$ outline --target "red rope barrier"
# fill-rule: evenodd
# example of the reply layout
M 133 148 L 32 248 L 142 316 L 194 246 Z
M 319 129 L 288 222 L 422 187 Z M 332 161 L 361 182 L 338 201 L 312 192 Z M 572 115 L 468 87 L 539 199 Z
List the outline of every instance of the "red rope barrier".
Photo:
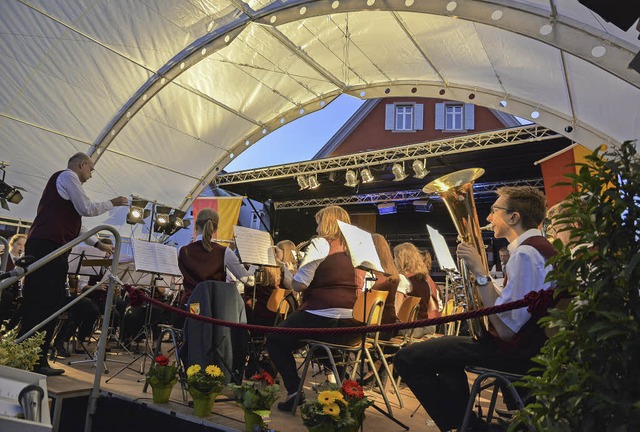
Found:
M 541 310 L 546 310 L 553 302 L 553 288 L 529 293 L 523 299 L 499 305 L 436 318 L 424 319 L 411 322 L 366 326 L 331 328 L 298 328 L 276 327 L 231 322 L 218 319 L 190 313 L 181 309 L 173 307 L 150 297 L 143 291 L 126 284 L 124 287 L 130 297 L 132 306 L 138 306 L 145 302 L 155 305 L 176 314 L 199 321 L 222 326 L 266 333 L 297 334 L 313 335 L 318 334 L 359 334 L 379 331 L 381 332 L 442 324 L 460 320 L 470 319 L 503 312 L 528 306 L 528 311 L 534 316 L 541 316 Z

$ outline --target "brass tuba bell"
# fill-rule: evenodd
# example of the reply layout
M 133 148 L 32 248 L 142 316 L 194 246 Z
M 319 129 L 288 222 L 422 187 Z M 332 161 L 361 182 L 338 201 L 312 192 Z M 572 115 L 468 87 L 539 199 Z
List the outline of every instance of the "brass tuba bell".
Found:
M 487 275 L 489 272 L 489 268 L 473 195 L 473 185 L 476 179 L 484 174 L 484 168 L 472 168 L 454 172 L 441 177 L 427 184 L 422 191 L 426 193 L 435 193 L 441 197 L 450 213 L 458 234 L 458 241 L 471 244 L 479 253 Z M 463 261 L 459 259 L 458 262 L 467 303 L 468 310 L 473 310 L 484 307 L 482 301 L 475 284 L 471 278 L 472 276 Z M 478 339 L 488 331 L 488 321 L 486 317 L 470 319 L 470 331 L 473 338 Z

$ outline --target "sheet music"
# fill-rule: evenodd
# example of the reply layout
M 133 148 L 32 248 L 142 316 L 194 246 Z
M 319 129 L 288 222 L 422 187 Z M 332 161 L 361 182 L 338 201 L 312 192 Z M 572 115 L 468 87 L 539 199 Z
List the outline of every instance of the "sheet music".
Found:
M 261 265 L 278 267 L 273 248 L 273 242 L 269 232 L 238 226 L 234 226 L 234 235 L 236 244 L 241 261 L 245 264 Z
M 346 241 L 353 266 L 361 269 L 375 271 L 387 275 L 383 268 L 376 250 L 371 233 L 349 224 L 339 221 L 338 222 L 339 227 Z
M 181 275 L 178 265 L 178 252 L 176 248 L 172 246 L 165 245 L 158 243 L 147 242 L 139 239 L 132 239 L 135 270 L 156 273 L 174 275 Z
M 457 272 L 458 270 L 457 266 L 453 258 L 444 238 L 438 231 L 427 224 L 426 226 L 428 230 L 431 242 L 434 249 L 435 255 L 440 267 L 444 270 L 453 270 Z

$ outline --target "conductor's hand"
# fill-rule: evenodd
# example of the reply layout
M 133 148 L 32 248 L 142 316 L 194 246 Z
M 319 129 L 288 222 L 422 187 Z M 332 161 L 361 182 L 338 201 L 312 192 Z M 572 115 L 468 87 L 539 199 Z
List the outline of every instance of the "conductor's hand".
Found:
M 99 242 L 96 243 L 95 247 L 100 250 L 106 253 L 108 257 L 112 255 L 114 251 L 114 245 L 109 244 L 105 243 L 99 241 Z
M 477 276 L 484 274 L 485 272 L 481 258 L 478 252 L 475 247 L 467 243 L 460 243 L 457 248 L 457 256 L 464 261 L 466 265 L 473 274 Z
M 128 204 L 128 200 L 127 198 L 123 196 L 118 196 L 120 197 L 116 197 L 110 200 L 114 207 L 121 206 L 127 206 Z

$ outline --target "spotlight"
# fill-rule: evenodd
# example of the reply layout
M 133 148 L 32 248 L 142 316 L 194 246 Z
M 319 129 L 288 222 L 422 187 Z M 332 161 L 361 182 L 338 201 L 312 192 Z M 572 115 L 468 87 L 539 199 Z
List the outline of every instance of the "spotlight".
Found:
M 361 170 L 361 174 L 362 182 L 364 183 L 368 183 L 374 180 L 374 178 L 370 170 L 371 169 L 365 168 Z
M 173 235 L 174 234 L 181 229 L 190 227 L 190 221 L 183 219 L 186 213 L 186 212 L 178 210 L 174 210 L 172 214 L 169 217 L 169 221 L 165 228 L 164 232 L 169 235 Z
M 134 197 L 132 200 L 127 216 L 126 221 L 127 224 L 135 225 L 137 223 L 144 223 L 144 219 L 150 215 L 150 210 L 146 209 L 145 208 L 149 201 L 140 198 Z
M 0 180 L 0 203 L 1 207 L 8 211 L 9 211 L 8 203 L 18 204 L 22 201 L 23 197 L 20 191 L 26 190 L 17 186 L 12 186 L 4 182 L 6 173 L 5 169 L 9 164 L 5 162 L 0 162 L 0 171 L 2 172 L 2 176 Z
M 404 171 L 404 167 L 401 163 L 397 163 L 392 165 L 392 172 L 394 176 L 393 182 L 394 181 L 402 181 L 407 178 L 407 174 Z
M 357 173 L 353 170 L 348 170 L 345 176 L 346 180 L 347 181 L 343 184 L 348 187 L 353 187 L 358 186 L 359 182 L 357 178 Z
M 297 182 L 300 188 L 299 190 L 304 190 L 309 188 L 309 184 L 306 179 L 303 175 L 300 175 L 296 177 L 297 181 Z
M 156 206 L 156 213 L 154 227 L 154 232 L 158 233 L 162 233 L 165 231 L 166 227 L 169 223 L 169 214 L 172 208 L 165 206 Z
M 317 179 L 317 177 L 314 173 L 314 175 L 310 175 L 308 178 L 308 185 L 309 189 L 315 189 L 319 187 L 319 183 Z
M 420 179 L 424 178 L 429 172 L 425 167 L 425 165 L 423 161 L 419 160 L 415 160 L 412 164 L 412 168 L 414 172 L 414 177 Z

